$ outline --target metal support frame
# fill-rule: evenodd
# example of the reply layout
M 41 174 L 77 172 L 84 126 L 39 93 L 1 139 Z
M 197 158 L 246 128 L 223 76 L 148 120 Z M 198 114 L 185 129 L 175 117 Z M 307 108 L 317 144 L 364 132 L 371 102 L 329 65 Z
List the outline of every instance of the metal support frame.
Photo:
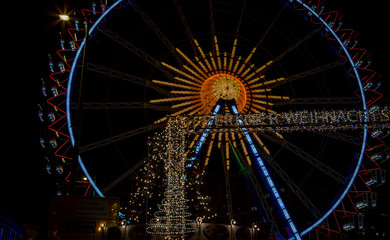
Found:
M 270 88 L 272 89 L 284 84 L 288 82 L 291 82 L 308 76 L 323 72 L 324 71 L 340 66 L 344 65 L 347 61 L 348 60 L 342 59 L 338 60 L 337 60 L 328 64 L 323 65 L 312 69 L 310 69 L 301 73 L 296 74 L 286 78 L 284 80 L 271 85 Z
M 225 154 L 223 150 L 223 148 L 221 148 L 222 159 L 223 163 L 224 174 L 225 180 L 225 186 L 226 194 L 228 209 L 228 213 L 229 223 L 233 218 L 233 208 L 232 203 L 231 188 L 230 181 L 229 172 L 226 165 Z
M 278 137 L 271 134 L 268 134 L 260 133 L 262 137 L 269 140 L 279 144 L 310 164 L 329 176 L 341 184 L 344 184 L 346 177 L 345 177 L 331 168 L 326 165 L 314 157 L 299 148 L 290 142 L 284 139 Z
M 172 80 L 174 80 L 174 77 L 161 65 L 160 61 L 159 61 L 132 43 L 128 41 L 103 25 L 104 24 L 99 24 L 97 27 L 98 31 L 99 31 L 116 42 L 135 54 L 136 55 L 153 66 L 154 66 L 158 69 L 167 77 Z
M 184 13 L 180 5 L 179 0 L 173 0 L 175 7 L 180 19 L 185 31 L 188 38 L 189 42 L 191 45 L 193 50 L 194 56 L 197 56 L 197 50 L 196 46 L 194 42 L 194 36 L 188 23 Z
M 270 156 L 265 152 L 261 149 L 258 149 L 259 153 L 275 171 L 279 176 L 287 185 L 291 190 L 301 201 L 306 208 L 311 212 L 314 217 L 319 218 L 321 213 L 319 211 L 314 205 L 306 196 L 298 186 L 290 178 L 285 172 L 279 165 L 276 161 L 272 160 L 271 156 Z
M 86 102 L 82 103 L 82 109 L 85 110 L 109 110 L 130 109 L 152 109 L 160 111 L 172 111 L 172 108 L 169 106 L 163 106 L 154 104 L 147 102 Z M 72 104 L 72 109 L 76 109 L 78 108 L 78 104 Z
M 95 64 L 91 63 L 87 63 L 85 67 L 85 69 L 110 77 L 126 81 L 135 84 L 142 86 L 148 87 L 157 91 L 167 96 L 171 96 L 173 95 L 169 91 L 154 84 L 151 80 L 142 78 L 126 73 L 124 73 L 114 69 L 105 67 Z
M 153 124 L 151 125 L 147 125 L 127 132 L 114 136 L 105 139 L 79 147 L 79 153 L 83 153 L 109 144 L 113 143 L 129 138 L 138 134 L 144 133 L 154 129 L 160 128 L 164 124 Z
M 147 14 L 135 0 L 130 0 L 132 1 L 128 1 L 133 8 L 139 15 L 148 26 L 161 41 L 167 48 L 175 58 L 180 65 L 182 65 L 182 63 L 181 59 L 177 53 L 174 46 L 165 35 L 159 28 L 155 23 Z

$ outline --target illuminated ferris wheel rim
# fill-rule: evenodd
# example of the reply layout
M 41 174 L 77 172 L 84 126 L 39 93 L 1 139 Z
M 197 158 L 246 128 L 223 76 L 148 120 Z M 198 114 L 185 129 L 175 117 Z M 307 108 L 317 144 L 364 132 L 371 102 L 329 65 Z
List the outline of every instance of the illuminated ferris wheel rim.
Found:
M 297 2 L 321 22 L 336 40 L 343 51 L 347 59 L 351 66 L 357 81 L 362 101 L 362 106 L 363 110 L 367 110 L 365 95 L 358 70 L 347 49 L 332 27 L 313 9 L 301 0 L 289 0 L 290 3 Z M 328 217 L 336 208 L 349 191 L 358 173 L 364 154 L 367 136 L 367 129 L 363 129 L 362 144 L 358 160 L 354 169 L 349 179 L 347 179 L 348 184 L 346 186 L 343 192 L 336 198 L 327 212 L 319 219 L 309 227 L 300 233 L 300 235 L 304 235 L 311 231 Z M 75 70 L 85 44 L 87 38 L 84 38 L 80 44 L 71 67 L 68 80 L 66 96 L 66 115 L 67 125 L 72 146 L 75 147 L 75 137 L 73 131 L 71 118 L 71 99 L 74 80 Z M 115 2 L 108 8 L 102 14 L 91 27 L 88 32 L 88 37 L 92 36 L 97 27 L 108 14 L 121 3 L 125 0 L 119 0 Z M 104 197 L 104 195 L 94 182 L 84 164 L 80 155 L 78 155 L 78 160 L 80 167 L 95 191 L 100 197 Z

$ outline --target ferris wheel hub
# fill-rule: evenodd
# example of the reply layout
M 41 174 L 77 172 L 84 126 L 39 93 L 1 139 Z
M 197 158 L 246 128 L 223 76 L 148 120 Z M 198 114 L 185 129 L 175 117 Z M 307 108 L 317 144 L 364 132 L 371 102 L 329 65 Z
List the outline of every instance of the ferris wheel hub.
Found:
M 238 110 L 240 111 L 244 108 L 246 101 L 246 93 L 245 89 L 243 85 L 239 79 L 229 74 L 216 74 L 207 79 L 203 84 L 201 90 L 201 98 L 203 105 L 207 108 L 213 106 L 210 106 L 213 100 L 217 99 L 230 100 L 235 100 L 237 104 Z

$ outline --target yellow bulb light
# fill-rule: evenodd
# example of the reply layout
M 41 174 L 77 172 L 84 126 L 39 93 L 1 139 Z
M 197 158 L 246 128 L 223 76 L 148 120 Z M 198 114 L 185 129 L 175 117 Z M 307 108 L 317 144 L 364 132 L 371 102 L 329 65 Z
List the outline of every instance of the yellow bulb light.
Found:
M 67 21 L 69 21 L 70 18 L 69 15 L 61 15 L 63 14 L 59 15 L 60 20 Z

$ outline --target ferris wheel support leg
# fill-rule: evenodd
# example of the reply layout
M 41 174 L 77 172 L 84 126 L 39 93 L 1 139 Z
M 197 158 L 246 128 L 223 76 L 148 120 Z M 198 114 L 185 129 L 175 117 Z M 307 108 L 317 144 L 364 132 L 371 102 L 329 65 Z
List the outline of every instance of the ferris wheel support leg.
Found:
M 221 149 L 222 161 L 222 162 L 224 170 L 225 182 L 226 198 L 228 207 L 228 211 L 229 223 L 232 219 L 233 221 L 233 212 L 232 199 L 231 190 L 229 173 L 227 169 L 226 162 L 226 157 L 222 147 Z
M 207 128 L 206 131 L 202 133 L 202 134 L 198 143 L 195 148 L 193 156 L 192 155 L 191 160 L 195 160 L 197 157 L 206 139 L 208 132 Z M 215 116 L 221 109 L 222 104 L 219 100 L 212 111 L 212 116 Z M 214 119 L 213 118 L 208 121 L 207 126 L 210 126 L 213 122 Z
M 252 139 L 245 127 L 242 127 L 243 133 L 249 145 L 249 150 L 252 154 L 256 161 L 255 164 L 267 190 L 272 197 L 273 202 L 281 217 L 284 221 L 287 228 L 291 231 L 289 239 L 293 239 L 300 240 L 302 239 L 291 217 L 286 208 L 276 187 L 271 177 L 268 172 L 263 160 L 260 156 L 256 148 L 253 143 Z M 230 110 L 233 114 L 239 114 L 238 110 L 234 102 L 228 106 Z M 244 125 L 244 122 L 238 118 L 238 122 L 240 125 Z

